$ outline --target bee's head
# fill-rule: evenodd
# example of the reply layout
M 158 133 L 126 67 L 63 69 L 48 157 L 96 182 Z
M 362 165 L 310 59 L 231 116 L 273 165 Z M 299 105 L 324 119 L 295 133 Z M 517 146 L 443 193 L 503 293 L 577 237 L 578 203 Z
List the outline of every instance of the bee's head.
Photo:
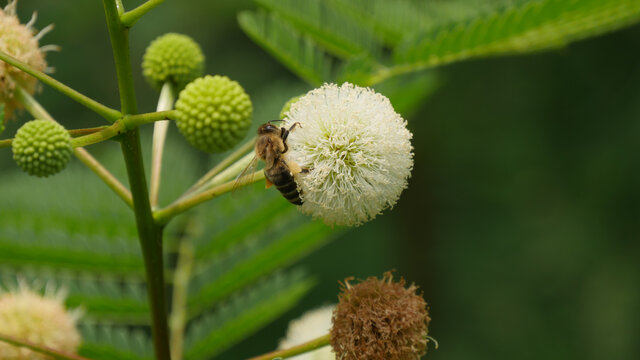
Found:
M 275 133 L 280 131 L 280 128 L 268 122 L 262 125 L 258 128 L 258 134 L 261 135 L 272 133 Z

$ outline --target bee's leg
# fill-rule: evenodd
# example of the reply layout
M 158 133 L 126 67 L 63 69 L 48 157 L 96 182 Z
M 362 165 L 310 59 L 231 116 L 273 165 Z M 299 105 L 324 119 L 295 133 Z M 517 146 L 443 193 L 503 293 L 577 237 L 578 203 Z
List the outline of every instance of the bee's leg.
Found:
M 311 169 L 307 168 L 301 168 L 300 173 L 306 174 L 309 173 Z
M 287 138 L 289 134 L 289 131 L 284 128 L 282 128 L 282 140 L 284 147 L 284 149 L 282 153 L 286 153 L 288 150 L 288 145 L 286 141 Z
M 302 127 L 302 126 L 300 122 L 295 122 L 288 130 L 289 132 L 293 131 L 296 126 Z
M 286 140 L 290 132 L 293 131 L 296 126 L 301 126 L 300 122 L 295 122 L 288 130 L 283 127 L 282 129 L 281 127 L 281 137 L 283 141 L 287 141 Z

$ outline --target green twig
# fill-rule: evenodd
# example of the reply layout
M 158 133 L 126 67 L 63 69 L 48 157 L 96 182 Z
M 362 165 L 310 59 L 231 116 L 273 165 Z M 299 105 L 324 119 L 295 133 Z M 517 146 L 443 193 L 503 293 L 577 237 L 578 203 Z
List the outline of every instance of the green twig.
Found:
M 104 141 L 144 124 L 164 119 L 171 115 L 172 111 L 163 111 L 165 112 L 160 112 L 132 115 L 127 115 L 110 126 L 102 128 L 100 131 L 95 132 L 72 139 L 72 145 L 75 147 L 87 146 Z
M 259 356 L 249 359 L 250 360 L 264 360 L 283 359 L 318 349 L 319 348 L 330 344 L 330 333 L 325 335 L 317 338 L 299 345 L 292 347 L 288 349 L 280 350 Z
M 150 202 L 152 207 L 156 207 L 158 203 L 159 190 L 161 178 L 161 173 L 164 145 L 169 124 L 170 122 L 166 120 L 155 122 L 154 127 L 152 146 L 151 173 L 150 180 Z M 162 87 L 156 111 L 164 111 L 172 109 L 175 97 L 175 92 L 170 82 L 166 82 Z
M 74 152 L 75 156 L 82 162 L 100 178 L 105 182 L 107 186 L 111 189 L 128 205 L 132 208 L 132 196 L 128 189 L 112 174 L 90 154 L 84 149 L 80 147 L 75 147 Z M 16 98 L 34 118 L 56 121 L 29 93 L 20 87 L 16 87 L 15 92 Z
M 165 0 L 147 0 L 147 1 L 134 9 L 126 12 L 120 16 L 120 20 L 123 26 L 128 27 L 132 26 L 145 14 L 157 6 L 161 4 Z
M 16 338 L 8 335 L 0 334 L 0 341 L 1 341 L 20 347 L 24 347 L 29 349 L 35 352 L 45 355 L 49 358 L 60 360 L 91 360 L 86 358 L 73 354 L 63 352 L 44 346 L 33 343 L 29 341 Z
M 0 60 L 5 62 L 31 75 L 41 81 L 88 108 L 104 118 L 110 122 L 113 122 L 122 116 L 120 112 L 114 109 L 112 109 L 84 95 L 40 71 L 21 61 L 16 59 L 2 51 L 0 51 Z
M 155 356 L 155 360 L 171 360 L 165 296 L 162 231 L 162 226 L 158 226 L 154 221 L 150 206 L 138 129 L 133 129 L 124 134 L 121 141 L 122 150 L 125 161 L 133 198 L 135 218 L 145 266 L 148 296 L 152 317 L 152 332 Z M 134 89 L 129 49 L 128 30 L 121 22 L 117 7 L 116 0 L 103 0 L 108 28 L 113 50 L 119 87 L 122 110 L 123 114 L 134 114 L 138 111 Z
M 255 146 L 256 137 L 254 137 L 242 145 L 203 176 L 180 197 L 183 198 L 195 192 L 204 185 L 211 179 L 234 162 L 239 159 L 243 156 Z
M 98 132 L 108 127 L 109 126 L 100 126 L 98 127 L 86 128 L 76 129 L 72 129 L 68 130 L 70 136 L 75 137 L 86 135 Z
M 173 217 L 202 203 L 220 195 L 228 192 L 237 187 L 241 187 L 264 179 L 264 172 L 260 170 L 236 180 L 227 182 L 207 190 L 186 198 L 177 200 L 170 205 L 160 210 L 154 211 L 154 217 L 157 223 L 161 224 L 165 224 Z
M 193 246 L 187 237 L 181 238 L 177 254 L 178 258 L 175 271 L 173 277 L 172 311 L 169 319 L 172 359 L 175 360 L 182 360 L 183 354 L 185 329 L 187 320 L 187 295 L 190 278 L 194 260 L 194 251 Z
M 118 180 L 100 163 L 83 148 L 79 147 L 80 148 L 74 148 L 74 153 L 77 158 L 90 169 L 113 191 L 131 208 L 133 207 L 132 193 Z

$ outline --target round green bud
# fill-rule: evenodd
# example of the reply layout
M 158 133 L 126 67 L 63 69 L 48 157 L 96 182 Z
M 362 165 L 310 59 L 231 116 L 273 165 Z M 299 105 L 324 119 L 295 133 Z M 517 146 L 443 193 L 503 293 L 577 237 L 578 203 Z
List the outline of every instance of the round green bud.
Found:
M 20 127 L 12 143 L 13 158 L 22 170 L 26 172 L 30 175 L 34 175 L 40 177 L 46 177 L 57 173 L 65 168 L 71 156 L 73 150 L 70 136 L 63 126 L 55 122 L 47 120 L 32 120 Z
M 293 103 L 294 103 L 299 100 L 302 95 L 298 96 L 295 96 L 290 99 L 286 102 L 281 110 L 279 119 L 283 119 L 286 117 L 287 113 L 290 109 Z
M 147 48 L 144 55 L 142 64 L 143 74 L 149 83 L 155 88 L 160 89 L 165 82 L 172 82 L 178 89 L 182 89 L 185 85 L 194 79 L 202 75 L 204 63 L 204 56 L 198 44 L 192 39 L 185 35 L 173 33 L 168 33 L 153 40 Z
M 250 98 L 239 84 L 225 76 L 213 76 L 207 75 L 188 84 L 184 90 L 180 92 L 175 108 L 177 112 L 176 123 L 179 130 L 189 143 L 201 150 L 207 152 L 222 152 L 230 149 L 244 138 L 251 124 L 252 106 Z

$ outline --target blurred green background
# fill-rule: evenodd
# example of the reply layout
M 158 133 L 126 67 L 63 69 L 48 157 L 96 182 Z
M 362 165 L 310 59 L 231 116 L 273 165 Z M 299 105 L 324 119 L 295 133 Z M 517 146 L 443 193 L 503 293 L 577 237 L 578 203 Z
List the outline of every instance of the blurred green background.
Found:
M 407 119 L 414 134 L 415 166 L 410 185 L 395 208 L 374 221 L 349 232 L 305 259 L 308 269 L 318 277 L 318 285 L 302 303 L 282 319 L 223 354 L 220 358 L 240 358 L 272 350 L 285 330 L 289 320 L 318 305 L 335 302 L 339 280 L 348 276 L 367 277 L 392 269 L 421 287 L 432 310 L 431 334 L 440 342 L 440 350 L 431 350 L 426 359 L 638 359 L 640 353 L 640 181 L 640 25 L 569 46 L 563 50 L 525 56 L 478 60 L 448 66 L 438 70 L 439 89 Z M 276 117 L 284 100 L 309 88 L 244 35 L 235 22 L 238 10 L 255 8 L 251 1 L 168 1 L 141 20 L 131 33 L 131 48 L 134 70 L 138 70 L 145 47 L 154 37 L 170 31 L 188 34 L 200 43 L 207 57 L 206 72 L 226 75 L 240 82 L 256 102 L 256 124 Z M 34 9 L 38 11 L 37 27 L 55 23 L 56 28 L 41 43 L 62 45 L 61 53 L 50 53 L 48 59 L 57 79 L 114 108 L 119 103 L 112 56 L 101 1 L 21 1 L 18 14 L 26 22 Z M 102 125 L 100 117 L 46 87 L 37 98 L 67 128 Z M 139 71 L 135 71 L 140 111 L 154 111 L 157 94 L 143 80 Z M 0 152 L 1 173 L 17 171 L 7 148 Z M 118 148 L 115 143 L 108 142 L 90 148 L 96 154 Z M 10 123 L 3 137 L 10 137 L 27 115 L 21 114 L 18 122 Z M 194 150 L 185 152 L 184 156 L 202 156 L 203 172 L 210 159 Z M 124 1 L 129 8 L 142 1 Z

